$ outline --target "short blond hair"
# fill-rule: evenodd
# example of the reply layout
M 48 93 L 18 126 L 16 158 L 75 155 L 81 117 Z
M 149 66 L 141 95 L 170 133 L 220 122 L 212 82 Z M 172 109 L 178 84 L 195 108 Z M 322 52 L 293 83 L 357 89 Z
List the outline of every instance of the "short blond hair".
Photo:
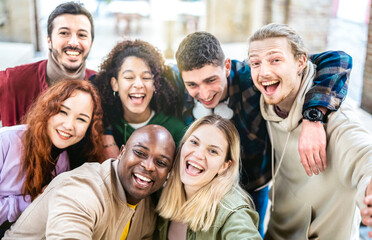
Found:
M 293 55 L 297 61 L 302 55 L 305 55 L 306 59 L 309 59 L 309 51 L 304 45 L 302 38 L 298 35 L 296 31 L 288 26 L 289 25 L 275 23 L 271 23 L 269 24 L 264 26 L 257 30 L 249 39 L 249 44 L 253 42 L 253 41 L 257 41 L 264 40 L 269 38 L 284 37 L 287 39 L 291 47 Z

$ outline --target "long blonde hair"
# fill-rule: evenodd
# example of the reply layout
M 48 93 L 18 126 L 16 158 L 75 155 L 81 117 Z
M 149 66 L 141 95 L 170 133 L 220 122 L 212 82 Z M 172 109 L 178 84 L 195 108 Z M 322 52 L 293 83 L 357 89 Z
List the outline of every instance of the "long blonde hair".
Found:
M 239 188 L 244 195 L 249 199 L 248 195 L 239 187 L 240 146 L 239 135 L 234 125 L 230 120 L 224 119 L 217 115 L 209 115 L 196 121 L 189 127 L 181 141 L 180 145 L 178 149 L 173 169 L 160 197 L 159 203 L 156 209 L 161 217 L 188 224 L 189 228 L 194 231 L 207 231 L 213 223 L 220 201 L 233 187 Z M 229 146 L 225 161 L 231 160 L 231 165 L 225 172 L 217 176 L 210 182 L 199 190 L 191 199 L 187 200 L 182 182 L 180 176 L 180 153 L 185 141 L 189 138 L 192 133 L 202 125 L 211 125 L 217 127 L 224 134 Z

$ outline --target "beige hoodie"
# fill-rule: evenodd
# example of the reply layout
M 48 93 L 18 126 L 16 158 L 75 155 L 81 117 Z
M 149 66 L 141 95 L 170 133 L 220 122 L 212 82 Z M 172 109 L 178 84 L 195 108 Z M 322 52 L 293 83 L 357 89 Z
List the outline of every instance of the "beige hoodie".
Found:
M 277 173 L 273 178 L 273 186 L 270 193 L 274 205 L 265 239 L 296 239 L 313 239 L 330 240 L 334 239 L 341 240 L 359 239 L 360 213 L 357 204 L 362 207 L 365 190 L 372 175 L 372 138 L 357 120 L 350 105 L 345 102 L 338 111 L 330 114 L 328 123 L 325 127 L 327 136 L 327 167 L 323 173 L 308 177 L 300 161 L 298 150 L 298 144 L 301 128 L 302 108 L 306 92 L 310 89 L 314 79 L 315 67 L 309 62 L 297 97 L 287 118 L 283 119 L 277 116 L 272 106 L 266 105 L 261 96 L 261 111 L 263 116 L 267 121 L 271 141 L 275 152 L 276 164 L 275 169 Z

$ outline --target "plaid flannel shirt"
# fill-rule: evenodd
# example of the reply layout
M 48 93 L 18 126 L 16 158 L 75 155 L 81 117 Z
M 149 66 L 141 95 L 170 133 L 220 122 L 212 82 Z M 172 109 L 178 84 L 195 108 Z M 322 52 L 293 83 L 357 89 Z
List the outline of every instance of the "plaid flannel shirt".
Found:
M 234 110 L 234 115 L 232 119 L 240 135 L 242 168 L 241 171 L 241 185 L 248 191 L 252 191 L 268 183 L 271 179 L 271 147 L 265 121 L 261 116 L 259 103 L 261 94 L 254 85 L 251 75 L 250 68 L 246 61 L 241 62 L 236 60 L 232 60 L 232 68 L 228 81 L 229 107 Z M 323 106 L 332 111 L 337 110 L 346 96 L 348 87 L 348 81 L 352 65 L 352 57 L 341 51 L 331 51 L 313 55 L 310 58 L 313 63 L 317 65 L 317 72 L 312 89 L 307 93 L 304 106 L 304 109 L 314 106 Z M 182 117 L 187 125 L 191 124 L 194 120 L 192 112 L 194 104 L 193 99 L 187 92 L 178 70 L 176 66 L 172 66 L 170 78 L 179 92 L 179 96 L 184 98 L 179 100 L 183 102 Z

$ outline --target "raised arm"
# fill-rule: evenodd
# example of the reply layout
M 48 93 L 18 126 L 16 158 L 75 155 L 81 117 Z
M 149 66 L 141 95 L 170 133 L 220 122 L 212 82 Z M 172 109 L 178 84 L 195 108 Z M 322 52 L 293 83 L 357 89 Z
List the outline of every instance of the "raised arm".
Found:
M 325 117 L 323 121 L 326 121 L 326 117 L 329 112 L 337 110 L 346 96 L 348 88 L 348 82 L 352 65 L 352 58 L 344 52 L 340 51 L 330 51 L 313 55 L 310 58 L 313 63 L 317 65 L 316 74 L 314 81 L 314 85 L 306 95 L 303 110 L 304 111 L 312 108 L 319 109 Z M 322 121 L 316 121 L 307 119 L 303 119 L 303 123 L 299 143 L 299 152 L 301 160 L 306 172 L 309 176 L 324 171 L 327 165 L 326 156 L 326 136 Z
M 73 184 L 69 184 L 60 188 L 54 192 L 53 201 L 48 202 L 48 207 L 49 211 L 45 234 L 47 239 L 77 239 L 81 240 L 85 239 L 87 240 L 93 238 L 94 227 L 97 221 L 103 210 L 98 203 L 96 198 L 90 189 L 82 189 L 79 185 L 75 186 Z
M 340 107 L 341 103 L 345 98 L 348 90 L 348 83 L 350 74 L 352 67 L 352 57 L 341 51 L 329 51 L 323 53 L 311 55 L 310 60 L 317 66 L 316 71 L 316 75 L 314 81 L 314 85 L 306 95 L 303 110 L 307 109 L 310 107 L 317 107 L 322 106 L 331 111 L 335 111 Z

